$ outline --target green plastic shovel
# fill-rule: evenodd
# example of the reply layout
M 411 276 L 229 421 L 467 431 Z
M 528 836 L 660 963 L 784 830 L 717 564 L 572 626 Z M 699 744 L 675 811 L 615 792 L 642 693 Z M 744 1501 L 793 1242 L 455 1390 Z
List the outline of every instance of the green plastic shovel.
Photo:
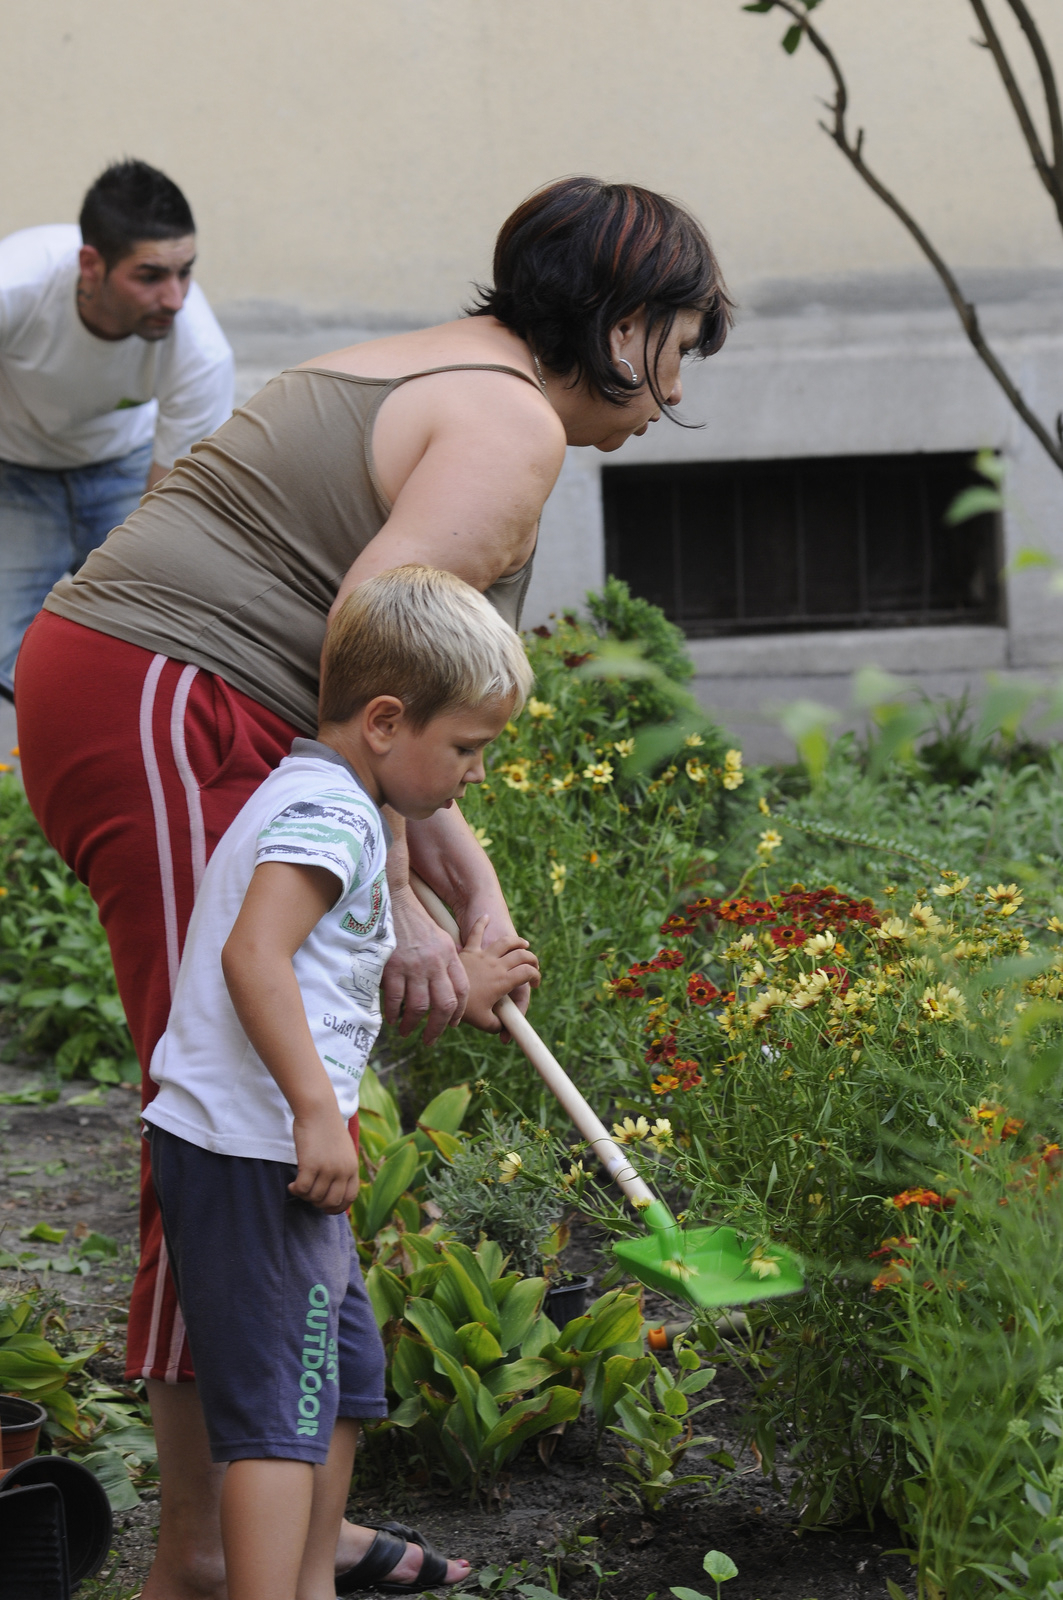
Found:
M 774 1245 L 751 1250 L 729 1226 L 714 1226 L 685 1229 L 679 1225 L 666 1204 L 654 1194 L 514 1002 L 508 996 L 495 1007 L 496 1014 L 599 1159 L 638 1212 L 648 1231 L 644 1237 L 619 1241 L 613 1247 L 616 1257 L 635 1278 L 665 1295 L 704 1309 L 737 1306 L 797 1292 L 805 1286 L 798 1261 L 790 1252 Z M 448 909 L 427 885 L 411 873 L 411 887 L 434 920 L 459 943 L 461 931 Z

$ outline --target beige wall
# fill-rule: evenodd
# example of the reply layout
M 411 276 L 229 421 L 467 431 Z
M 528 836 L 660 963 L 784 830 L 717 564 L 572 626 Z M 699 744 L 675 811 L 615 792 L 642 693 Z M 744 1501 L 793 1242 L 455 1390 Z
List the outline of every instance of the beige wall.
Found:
M 73 217 L 86 183 L 108 159 L 131 152 L 161 165 L 186 188 L 200 221 L 201 280 L 217 303 L 257 297 L 318 309 L 355 308 L 387 315 L 431 316 L 459 305 L 470 278 L 487 273 L 493 234 L 502 217 L 530 188 L 557 174 L 579 170 L 638 180 L 680 195 L 706 220 L 735 287 L 766 277 L 907 268 L 919 259 L 901 229 L 861 187 L 816 124 L 826 75 L 807 46 L 792 61 L 778 48 L 782 17 L 745 15 L 735 0 L 182 0 L 6 0 L 0 20 L 0 146 L 4 151 L 0 231 Z M 849 67 L 856 119 L 868 126 L 868 155 L 928 222 L 955 261 L 985 267 L 1062 265 L 1060 238 L 987 57 L 969 42 L 975 26 L 967 0 L 829 0 L 817 14 Z M 1034 1 L 1063 67 L 1063 8 L 1057 0 Z

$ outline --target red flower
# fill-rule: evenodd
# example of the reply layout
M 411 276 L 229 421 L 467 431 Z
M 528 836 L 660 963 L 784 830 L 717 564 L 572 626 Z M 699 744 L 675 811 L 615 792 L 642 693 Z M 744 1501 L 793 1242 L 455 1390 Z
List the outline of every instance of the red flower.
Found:
M 901 1236 L 891 1238 L 885 1241 L 882 1246 L 870 1253 L 869 1259 L 873 1259 L 890 1256 L 897 1250 L 914 1248 L 915 1240 L 911 1238 Z
M 671 1070 L 679 1079 L 680 1088 L 685 1091 L 691 1090 L 703 1081 L 696 1061 L 677 1058 L 671 1062 Z
M 591 658 L 592 652 L 587 652 L 580 654 L 568 654 L 563 657 L 564 666 L 573 669 L 577 668 Z
M 953 1207 L 956 1202 L 954 1196 L 942 1196 L 932 1189 L 921 1187 L 913 1189 L 906 1190 L 894 1196 L 892 1203 L 900 1210 L 912 1205 L 918 1205 L 925 1208 L 941 1211 Z
M 543 624 L 535 627 L 531 630 L 534 635 L 544 639 L 551 637 L 551 630 Z
M 638 962 L 629 967 L 628 972 L 631 977 L 642 977 L 655 972 L 659 970 L 655 962 Z
M 792 925 L 781 925 L 771 929 L 769 935 L 774 944 L 778 947 L 793 946 L 804 942 L 806 935 L 799 927 Z
M 666 1061 L 671 1062 L 676 1055 L 677 1047 L 675 1034 L 671 1033 L 650 1045 L 645 1054 L 645 1061 L 651 1065 Z
M 656 970 L 675 970 L 682 966 L 686 959 L 682 951 L 674 949 L 661 949 L 650 965 Z
M 670 935 L 674 937 L 685 937 L 695 932 L 695 923 L 687 919 L 680 914 L 672 914 L 661 925 L 659 930 L 661 934 Z
M 619 997 L 636 999 L 644 997 L 646 991 L 630 976 L 624 976 L 614 980 L 607 980 L 606 987 L 614 997 Z
M 692 1003 L 698 1006 L 706 1006 L 719 997 L 720 991 L 709 981 L 703 975 L 695 973 L 688 979 L 687 994 Z

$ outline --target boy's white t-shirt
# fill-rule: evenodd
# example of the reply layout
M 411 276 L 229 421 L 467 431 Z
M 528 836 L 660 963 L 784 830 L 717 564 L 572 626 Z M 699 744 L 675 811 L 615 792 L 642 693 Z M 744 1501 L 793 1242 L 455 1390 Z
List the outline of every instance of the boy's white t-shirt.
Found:
M 76 308 L 81 233 L 76 224 L 28 228 L 0 240 L 0 460 L 50 470 L 71 469 L 120 458 L 154 440 L 153 459 L 165 468 L 228 419 L 233 407 L 233 354 L 200 287 L 193 283 L 168 335 L 159 341 L 147 341 L 134 334 L 115 342 L 94 336 L 82 323 Z
M 192 914 L 167 1028 L 153 1054 L 149 1076 L 160 1086 L 143 1119 L 211 1152 L 295 1163 L 291 1108 L 241 1028 L 224 980 L 220 957 L 257 864 L 287 862 L 327 868 L 339 881 L 340 895 L 292 959 L 313 1040 L 334 1088 L 341 1115 L 349 1119 L 358 1107 L 359 1083 L 381 1022 L 379 991 L 383 969 L 395 946 L 385 869 L 388 831 L 379 811 L 344 758 L 316 740 L 296 739 L 291 752 L 244 806 L 218 844 L 206 870 Z

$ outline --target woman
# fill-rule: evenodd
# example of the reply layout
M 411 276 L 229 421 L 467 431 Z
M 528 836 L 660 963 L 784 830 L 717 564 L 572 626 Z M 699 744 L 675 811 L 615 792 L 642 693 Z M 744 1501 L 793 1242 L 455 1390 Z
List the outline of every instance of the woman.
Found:
M 110 942 L 122 998 L 144 1074 L 165 1021 L 195 889 L 214 844 L 255 786 L 285 756 L 293 736 L 315 732 L 318 660 L 327 617 L 354 585 L 409 561 L 450 570 L 479 588 L 516 629 L 531 570 L 539 516 L 570 443 L 614 451 L 680 401 L 682 356 L 715 352 L 727 332 L 731 304 L 702 228 L 676 203 L 634 186 L 570 177 L 533 194 L 504 224 L 495 249 L 494 280 L 465 319 L 336 351 L 279 376 L 182 461 L 74 577 L 58 584 L 24 641 L 15 688 L 26 791 L 48 837 L 93 893 Z M 150 1182 L 142 1187 L 142 1261 L 130 1307 L 129 1374 L 146 1378 L 160 1451 L 162 1514 L 158 1552 L 143 1600 L 197 1600 L 224 1595 L 216 1512 L 220 1473 L 211 1468 Z M 427 1016 L 426 1039 L 461 1020 L 467 987 L 453 946 L 430 922 L 407 887 L 409 863 L 453 906 L 464 932 L 487 911 L 495 938 L 512 926 L 494 872 L 456 807 L 397 833 L 389 865 L 399 946 L 385 976 L 385 1014 L 406 1032 Z M 417 1586 L 443 1578 L 411 1543 L 390 1577 Z M 336 1562 L 345 1570 L 364 1556 L 373 1532 L 346 1525 Z M 339 1580 L 340 1591 L 367 1585 L 366 1567 Z M 462 1563 L 449 1564 L 447 1582 L 465 1575 Z

